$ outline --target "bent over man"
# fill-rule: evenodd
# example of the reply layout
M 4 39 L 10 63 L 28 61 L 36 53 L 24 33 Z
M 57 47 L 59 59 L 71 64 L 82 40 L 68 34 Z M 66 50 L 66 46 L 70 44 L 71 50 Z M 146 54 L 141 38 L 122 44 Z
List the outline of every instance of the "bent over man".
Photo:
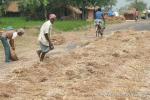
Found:
M 3 45 L 5 53 L 5 62 L 11 62 L 12 61 L 11 56 L 11 50 L 15 51 L 14 39 L 18 36 L 22 36 L 24 33 L 24 29 L 18 29 L 17 31 L 13 30 L 8 31 L 4 32 L 1 32 L 0 35 L 0 39 Z

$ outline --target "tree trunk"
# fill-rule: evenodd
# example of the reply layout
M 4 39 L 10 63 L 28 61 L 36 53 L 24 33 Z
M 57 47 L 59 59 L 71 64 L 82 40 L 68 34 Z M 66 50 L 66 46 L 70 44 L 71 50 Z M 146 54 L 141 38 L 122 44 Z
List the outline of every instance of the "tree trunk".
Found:
M 45 5 L 44 7 L 44 15 L 46 21 L 47 19 L 47 10 Z
M 82 8 L 82 19 L 85 19 L 85 5 L 83 3 Z

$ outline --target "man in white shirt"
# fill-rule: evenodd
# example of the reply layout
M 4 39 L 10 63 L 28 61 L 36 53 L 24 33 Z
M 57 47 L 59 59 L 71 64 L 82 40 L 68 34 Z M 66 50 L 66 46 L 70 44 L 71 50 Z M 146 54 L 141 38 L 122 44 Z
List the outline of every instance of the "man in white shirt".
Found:
M 49 20 L 44 23 L 41 27 L 40 29 L 40 33 L 38 39 L 40 46 L 40 50 L 37 50 L 37 53 L 40 59 L 40 61 L 43 61 L 44 57 L 45 57 L 46 53 L 50 52 L 49 51 L 54 49 L 54 47 L 50 39 L 50 37 L 52 29 L 52 25 L 54 22 L 56 18 L 56 15 L 54 14 L 50 14 L 49 16 Z
M 11 56 L 11 50 L 15 51 L 14 39 L 18 36 L 22 36 L 24 33 L 24 29 L 18 29 L 17 31 L 13 30 L 8 31 L 4 32 L 1 32 L 0 35 L 0 39 L 3 45 L 5 52 L 5 62 L 9 62 L 12 61 Z

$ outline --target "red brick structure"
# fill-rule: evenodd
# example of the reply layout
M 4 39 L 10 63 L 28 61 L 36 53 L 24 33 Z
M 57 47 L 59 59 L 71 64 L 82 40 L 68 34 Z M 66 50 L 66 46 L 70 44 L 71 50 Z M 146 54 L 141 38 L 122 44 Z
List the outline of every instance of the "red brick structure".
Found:
M 128 10 L 128 11 L 124 13 L 124 16 L 126 20 L 135 20 L 135 13 L 136 9 L 132 8 L 134 9 Z
M 94 19 L 94 14 L 95 10 L 96 10 L 100 7 L 96 6 L 98 7 L 93 8 L 95 7 L 87 7 L 88 15 L 88 19 Z

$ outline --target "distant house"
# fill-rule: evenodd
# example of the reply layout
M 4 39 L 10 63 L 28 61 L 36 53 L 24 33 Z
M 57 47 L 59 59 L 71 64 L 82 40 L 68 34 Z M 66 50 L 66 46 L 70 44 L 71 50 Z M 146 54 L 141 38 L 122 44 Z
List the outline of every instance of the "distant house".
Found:
M 135 13 L 136 9 L 134 8 L 130 10 L 126 10 L 128 11 L 124 12 L 124 16 L 126 20 L 135 20 Z
M 61 7 L 61 10 L 59 7 L 58 9 L 55 13 L 57 14 L 58 18 L 60 18 L 62 20 L 68 20 L 77 19 L 81 19 L 82 12 L 79 8 L 72 6 L 68 6 L 64 7 Z
M 18 16 L 20 13 L 18 2 L 19 1 L 10 1 L 10 2 L 7 7 L 5 13 L 6 11 L 6 15 L 9 16 Z
M 87 9 L 87 13 L 88 15 L 87 16 L 89 20 L 90 18 L 90 20 L 95 18 L 95 11 L 100 7 L 97 6 L 95 7 L 89 7 L 85 8 Z
M 18 13 L 19 11 L 19 6 L 17 1 L 11 1 L 8 6 L 6 10 L 7 12 L 11 12 Z

